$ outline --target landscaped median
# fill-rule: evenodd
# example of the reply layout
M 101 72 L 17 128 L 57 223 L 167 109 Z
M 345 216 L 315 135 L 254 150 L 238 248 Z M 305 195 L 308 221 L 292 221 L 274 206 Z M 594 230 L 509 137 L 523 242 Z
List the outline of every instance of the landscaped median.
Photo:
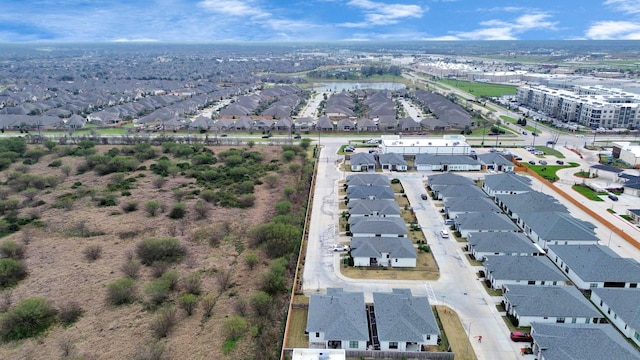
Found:
M 521 164 L 545 179 L 550 182 L 554 182 L 560 179 L 559 178 L 556 173 L 558 171 L 562 169 L 576 167 L 580 164 L 572 162 L 567 165 L 532 165 L 524 162 Z

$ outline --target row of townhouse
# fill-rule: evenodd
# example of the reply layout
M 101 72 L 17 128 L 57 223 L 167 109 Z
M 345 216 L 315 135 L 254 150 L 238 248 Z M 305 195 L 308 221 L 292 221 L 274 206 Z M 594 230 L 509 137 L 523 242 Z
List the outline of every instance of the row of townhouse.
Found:
M 569 90 L 557 89 L 539 85 L 526 85 L 518 88 L 517 99 L 519 103 L 532 109 L 543 113 L 564 122 L 575 122 L 594 129 L 601 128 L 637 128 L 640 124 L 640 95 L 625 92 L 615 89 L 599 88 L 599 91 L 590 91 L 591 87 L 576 87 L 573 91 Z
M 477 191 L 463 190 L 462 186 L 473 186 L 469 179 L 455 174 L 438 175 L 428 181 L 429 186 L 438 193 L 443 193 L 446 184 L 465 194 L 470 205 L 460 207 L 455 200 L 447 210 L 447 202 L 452 200 L 443 194 L 445 214 L 453 219 L 456 230 L 466 233 L 470 253 L 475 259 L 482 260 L 485 279 L 490 286 L 504 290 L 503 301 L 507 314 L 513 318 L 517 326 L 532 326 L 533 352 L 540 359 L 569 354 L 580 359 L 601 359 L 603 345 L 616 358 L 639 358 L 637 350 L 627 344 L 610 324 L 635 343 L 640 346 L 640 309 L 636 304 L 640 303 L 640 265 L 635 260 L 622 258 L 607 247 L 599 245 L 592 224 L 573 218 L 565 207 L 552 197 L 533 190 L 528 178 L 510 173 L 486 175 L 482 187 L 496 207 L 490 206 Z M 477 211 L 487 214 L 487 221 L 499 226 L 472 230 L 467 224 L 469 215 Z M 501 227 L 500 216 L 506 217 L 516 228 Z M 551 340 L 553 336 L 560 336 L 565 342 Z

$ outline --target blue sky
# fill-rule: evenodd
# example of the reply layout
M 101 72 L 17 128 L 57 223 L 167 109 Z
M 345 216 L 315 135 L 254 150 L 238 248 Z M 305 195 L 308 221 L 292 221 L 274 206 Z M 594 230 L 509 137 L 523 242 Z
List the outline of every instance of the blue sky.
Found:
M 640 0 L 110 0 L 2 0 L 0 14 L 0 42 L 28 42 L 45 41 L 68 42 L 155 41 L 180 42 L 256 41 L 411 40 L 510 40 L 617 39 L 640 40 Z

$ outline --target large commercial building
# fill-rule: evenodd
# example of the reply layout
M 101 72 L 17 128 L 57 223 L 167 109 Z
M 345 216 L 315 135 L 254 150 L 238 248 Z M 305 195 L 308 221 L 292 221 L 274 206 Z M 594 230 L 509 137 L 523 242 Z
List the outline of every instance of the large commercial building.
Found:
M 441 138 L 404 138 L 397 136 L 383 136 L 380 147 L 384 154 L 395 153 L 405 155 L 427 154 L 440 155 L 471 155 L 471 146 L 466 142 L 466 138 L 461 135 L 446 135 Z
M 601 128 L 612 129 L 617 128 L 634 129 L 640 127 L 640 95 L 623 91 L 619 89 L 615 89 L 598 86 L 576 86 L 573 91 L 558 89 L 537 85 L 527 85 L 518 88 L 517 97 L 518 102 L 532 109 L 564 122 L 575 122 L 594 129 Z

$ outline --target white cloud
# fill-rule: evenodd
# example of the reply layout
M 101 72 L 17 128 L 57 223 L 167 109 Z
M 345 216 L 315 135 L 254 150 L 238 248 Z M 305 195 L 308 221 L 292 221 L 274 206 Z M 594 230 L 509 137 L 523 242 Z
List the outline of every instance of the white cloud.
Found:
M 612 7 L 617 11 L 624 12 L 630 14 L 636 14 L 640 13 L 640 0 L 607 0 L 603 3 Z
M 483 28 L 467 32 L 452 32 L 453 36 L 461 40 L 513 40 L 517 39 L 517 35 L 532 30 L 540 29 L 551 30 L 557 30 L 556 26 L 557 22 L 548 21 L 549 15 L 542 13 L 534 13 L 532 14 L 526 14 L 522 15 L 510 22 L 508 21 L 496 19 L 488 20 L 480 23 Z
M 586 37 L 593 40 L 640 40 L 640 24 L 638 23 L 626 21 L 602 21 L 596 23 L 589 28 L 586 33 Z
M 342 23 L 341 26 L 348 27 L 370 27 L 375 26 L 395 24 L 406 18 L 421 18 L 424 13 L 429 9 L 426 7 L 422 7 L 418 5 L 400 4 L 389 4 L 367 0 L 350 0 L 347 4 L 351 6 L 359 8 L 363 10 L 365 14 L 365 21 L 359 22 Z
M 205 9 L 206 11 L 226 15 L 241 17 L 245 17 L 262 18 L 270 16 L 269 12 L 262 9 L 250 1 L 230 0 L 205 0 L 198 3 L 198 6 Z

